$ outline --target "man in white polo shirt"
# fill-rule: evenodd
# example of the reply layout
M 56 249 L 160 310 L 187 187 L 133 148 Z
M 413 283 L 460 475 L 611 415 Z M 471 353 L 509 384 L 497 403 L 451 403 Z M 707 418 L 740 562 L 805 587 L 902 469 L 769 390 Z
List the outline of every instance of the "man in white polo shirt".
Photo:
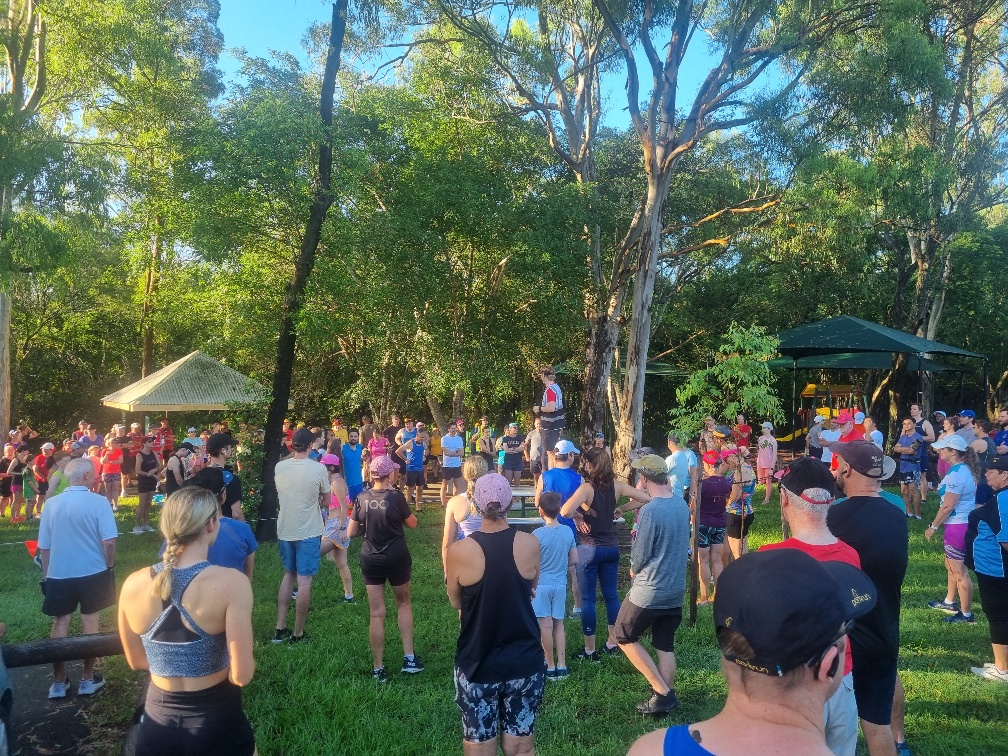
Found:
M 99 611 L 116 603 L 114 567 L 118 530 L 109 500 L 88 490 L 94 484 L 95 471 L 89 459 L 81 458 L 69 462 L 65 472 L 69 485 L 64 492 L 48 499 L 41 518 L 38 544 L 42 565 L 43 613 L 54 618 L 51 638 L 67 637 L 72 614 L 80 607 L 83 634 L 99 633 Z M 83 659 L 83 671 L 77 695 L 90 696 L 104 685 L 103 677 L 93 671 L 95 658 Z M 63 662 L 53 664 L 53 681 L 49 693 L 49 699 L 65 698 L 70 682 Z

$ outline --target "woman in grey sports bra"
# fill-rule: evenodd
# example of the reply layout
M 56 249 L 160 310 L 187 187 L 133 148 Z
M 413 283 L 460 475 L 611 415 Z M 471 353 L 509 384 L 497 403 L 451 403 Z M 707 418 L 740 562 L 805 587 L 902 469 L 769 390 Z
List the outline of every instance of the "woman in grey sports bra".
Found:
M 488 473 L 488 466 L 484 457 L 478 453 L 466 458 L 463 464 L 462 473 L 468 487 L 466 492 L 454 496 L 447 502 L 441 550 L 443 567 L 448 547 L 457 540 L 467 537 L 481 527 L 482 519 L 474 507 L 473 494 L 476 480 Z
M 120 595 L 118 625 L 127 661 L 133 670 L 148 670 L 151 676 L 142 719 L 137 731 L 135 753 L 141 756 L 214 754 L 228 756 L 249 756 L 256 753 L 253 731 L 242 709 L 241 688 L 251 680 L 254 670 L 251 617 L 252 591 L 247 576 L 236 570 L 211 565 L 207 560 L 208 550 L 219 532 L 218 497 L 201 487 L 185 487 L 170 495 L 161 512 L 160 526 L 168 544 L 161 563 L 132 573 L 125 581 Z

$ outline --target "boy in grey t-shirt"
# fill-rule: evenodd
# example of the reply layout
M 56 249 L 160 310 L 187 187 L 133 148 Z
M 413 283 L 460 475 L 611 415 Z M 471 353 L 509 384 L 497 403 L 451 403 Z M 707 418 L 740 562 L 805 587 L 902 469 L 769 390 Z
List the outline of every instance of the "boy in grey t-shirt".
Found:
M 547 666 L 546 679 L 561 679 L 568 676 L 565 657 L 566 641 L 563 621 L 566 613 L 567 576 L 569 567 L 577 563 L 578 557 L 575 540 L 571 529 L 557 520 L 562 504 L 559 493 L 551 491 L 540 494 L 539 511 L 546 524 L 532 532 L 540 543 L 540 577 L 532 605 L 540 627 L 541 639 Z M 556 647 L 556 655 L 554 664 L 554 642 Z

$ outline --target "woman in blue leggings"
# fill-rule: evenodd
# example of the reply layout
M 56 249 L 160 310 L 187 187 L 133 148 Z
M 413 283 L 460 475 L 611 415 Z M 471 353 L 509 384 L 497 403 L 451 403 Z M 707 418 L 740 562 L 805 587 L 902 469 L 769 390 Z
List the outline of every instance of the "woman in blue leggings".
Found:
M 614 519 L 623 515 L 616 502 L 621 497 L 627 497 L 636 502 L 645 503 L 651 499 L 647 494 L 614 478 L 611 455 L 606 448 L 592 448 L 585 452 L 582 463 L 583 482 L 562 508 L 562 515 L 573 518 L 577 526 L 578 561 L 577 570 L 582 609 L 581 617 L 585 648 L 574 655 L 574 659 L 600 660 L 595 641 L 597 616 L 596 611 L 596 580 L 600 586 L 606 609 L 608 628 L 608 640 L 600 652 L 611 655 L 620 654 L 614 635 L 614 624 L 620 608 L 620 601 L 617 590 L 619 551 Z

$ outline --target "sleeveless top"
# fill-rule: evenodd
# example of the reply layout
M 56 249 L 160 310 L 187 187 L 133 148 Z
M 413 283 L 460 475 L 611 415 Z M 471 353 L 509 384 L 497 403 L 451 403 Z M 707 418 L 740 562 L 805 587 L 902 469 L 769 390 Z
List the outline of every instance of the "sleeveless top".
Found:
M 404 439 L 404 443 L 408 440 L 412 440 L 412 445 L 410 449 L 406 454 L 406 460 L 407 464 L 406 469 L 412 471 L 419 471 L 423 470 L 424 451 L 424 446 L 416 437 L 415 431 L 411 439 Z
M 157 456 L 152 452 L 145 454 L 140 451 L 137 455 L 141 460 L 140 469 L 144 472 L 152 472 L 158 467 Z
M 470 536 L 480 528 L 482 523 L 481 515 L 475 510 L 470 500 L 470 508 L 465 518 L 457 523 L 458 527 L 457 541 Z
M 182 605 L 181 598 L 187 587 L 198 574 L 211 565 L 207 560 L 186 568 L 172 568 L 171 595 L 163 611 L 154 621 L 147 631 L 140 636 L 148 659 L 150 673 L 164 677 L 203 677 L 226 669 L 230 664 L 226 634 L 210 635 L 200 628 Z M 167 567 L 161 562 L 150 569 L 154 576 Z
M 565 414 L 562 393 L 557 383 L 553 383 L 548 386 L 544 392 L 542 402 L 544 406 L 547 402 L 547 392 L 552 389 L 556 397 L 556 409 L 551 412 L 544 411 L 540 411 L 541 431 L 550 431 L 563 430 L 565 427 Z
M 689 724 L 668 728 L 664 739 L 662 753 L 666 755 L 673 754 L 679 756 L 714 756 L 711 752 L 695 741 L 689 731 Z
M 920 450 L 919 451 L 919 455 L 922 461 L 926 464 L 930 448 L 930 443 L 922 441 Z M 925 420 L 923 417 L 921 420 L 915 423 L 915 431 L 923 438 L 925 436 L 924 429 L 924 424 Z
M 168 496 L 178 490 L 181 486 L 182 482 L 177 480 L 172 469 L 170 467 L 166 469 L 166 476 L 165 491 Z M 180 467 L 182 463 L 180 458 Z
M 510 528 L 495 533 L 475 532 L 469 536 L 483 549 L 486 567 L 482 580 L 472 585 L 462 587 L 461 625 L 455 660 L 456 666 L 471 683 L 498 683 L 531 676 L 544 670 L 545 666 L 538 624 L 530 601 L 532 581 L 523 577 L 517 567 L 513 552 L 516 529 Z
M 590 525 L 590 532 L 586 534 L 577 532 L 577 543 L 599 547 L 617 548 L 618 544 L 615 526 L 613 519 L 614 511 L 616 507 L 616 497 L 614 485 L 602 487 L 595 487 L 591 509 L 595 514 L 582 511 L 585 522 Z

